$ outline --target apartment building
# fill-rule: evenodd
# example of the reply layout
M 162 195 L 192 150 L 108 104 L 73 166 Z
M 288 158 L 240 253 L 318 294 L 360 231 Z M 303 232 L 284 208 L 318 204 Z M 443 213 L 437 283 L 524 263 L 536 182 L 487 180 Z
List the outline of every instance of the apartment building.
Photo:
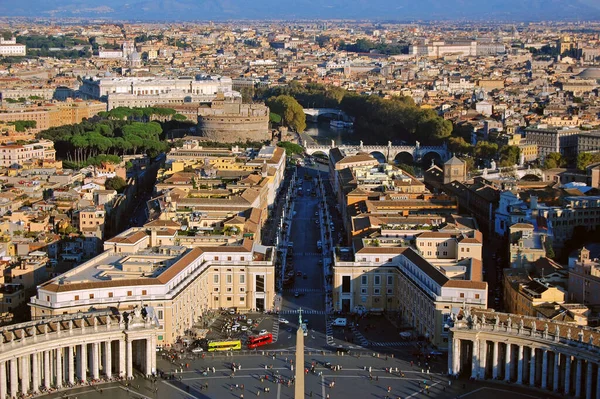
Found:
M 81 123 L 85 119 L 91 118 L 99 113 L 106 110 L 106 104 L 98 101 L 68 100 L 64 102 L 47 103 L 37 106 L 28 105 L 18 106 L 13 106 L 0 109 L 0 122 L 10 122 L 27 120 L 36 122 L 36 127 L 31 130 L 37 132 L 51 128 L 65 125 Z
M 454 231 L 445 228 L 444 230 L 423 232 L 415 236 L 415 246 L 423 258 L 431 262 L 450 260 L 454 261 L 471 258 L 482 261 L 483 257 L 483 238 L 482 233 L 476 230 L 468 232 Z
M 591 306 L 595 306 L 600 305 L 600 262 L 596 259 L 591 259 L 589 250 L 584 247 L 579 250 L 577 261 L 569 268 L 568 289 L 568 298 L 569 302 L 575 302 Z
M 334 254 L 333 273 L 333 305 L 336 311 L 349 312 L 363 309 L 367 311 L 397 313 L 402 321 L 413 327 L 417 334 L 425 337 L 433 344 L 441 348 L 446 346 L 448 330 L 446 323 L 451 314 L 466 305 L 487 308 L 487 282 L 470 280 L 472 263 L 469 259 L 440 266 L 435 266 L 422 257 L 414 250 L 396 239 L 380 237 L 376 240 L 368 239 L 355 239 L 353 248 L 338 248 Z M 465 272 L 452 278 L 455 268 L 464 267 Z
M 0 146 L 0 167 L 9 167 L 15 165 L 22 165 L 24 163 L 38 159 L 48 159 L 55 160 L 56 151 L 54 149 L 54 144 L 52 141 L 44 140 L 40 140 L 33 143 L 21 145 L 4 145 Z
M 551 246 L 551 234 L 546 227 L 544 218 L 535 220 L 536 224 L 524 223 L 516 223 L 509 227 L 509 263 L 511 268 L 524 268 L 529 270 L 533 268 L 533 264 L 539 259 L 546 257 L 548 251 L 546 246 Z
M 565 241 L 571 238 L 575 227 L 580 226 L 590 230 L 597 228 L 600 224 L 600 196 L 589 195 L 575 196 L 559 196 L 557 201 L 550 205 L 539 202 L 537 195 L 529 195 L 529 201 L 522 199 L 521 195 L 510 192 L 503 192 L 495 223 L 497 234 L 506 234 L 511 226 L 517 223 L 528 223 L 534 225 L 541 223 L 543 228 L 551 239 L 554 249 L 561 249 Z
M 566 296 L 565 290 L 558 286 L 555 286 L 539 278 L 531 278 L 527 269 L 504 269 L 504 306 L 507 313 L 517 314 L 537 317 L 539 312 L 537 308 L 549 304 L 561 304 L 565 302 Z
M 242 311 L 270 309 L 274 306 L 275 286 L 275 251 L 248 240 L 232 245 L 196 247 L 191 248 L 180 245 L 177 238 L 177 230 L 156 224 L 141 228 L 132 228 L 105 242 L 103 253 L 65 273 L 39 286 L 36 294 L 30 301 L 32 320 L 51 316 L 89 310 L 91 306 L 97 309 L 113 307 L 121 311 L 130 310 L 141 303 L 155 308 L 160 327 L 158 345 L 172 344 L 198 321 L 207 310 L 217 310 L 221 308 L 235 308 Z
M 525 136 L 528 143 L 537 145 L 539 158 L 542 160 L 550 153 L 559 153 L 565 156 L 575 156 L 578 149 L 578 137 L 580 133 L 580 129 L 556 128 L 552 128 L 542 125 L 535 127 L 530 127 L 525 130 Z

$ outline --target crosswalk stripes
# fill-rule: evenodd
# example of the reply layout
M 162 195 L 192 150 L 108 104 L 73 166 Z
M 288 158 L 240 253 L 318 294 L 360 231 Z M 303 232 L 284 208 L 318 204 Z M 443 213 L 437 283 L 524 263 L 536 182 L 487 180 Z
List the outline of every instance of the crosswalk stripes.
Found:
M 275 319 L 273 324 L 271 334 L 272 332 L 273 341 L 272 341 L 273 343 L 277 342 L 278 338 L 279 331 L 280 327 L 280 324 L 278 319 Z
M 369 341 L 358 331 L 354 325 L 351 325 L 351 329 L 354 335 L 357 339 L 360 345 L 364 347 L 368 346 L 369 345 Z
M 324 310 L 302 309 L 302 314 L 305 315 L 324 315 L 327 313 Z M 280 315 L 285 314 L 298 314 L 298 310 L 281 310 L 279 313 Z
M 333 331 L 332 326 L 332 322 L 331 320 L 327 320 L 326 325 L 326 341 L 328 345 L 332 345 L 334 344 Z
M 381 347 L 395 347 L 410 346 L 414 343 L 406 341 L 386 342 L 376 342 L 370 341 L 370 345 L 372 346 Z
M 284 289 L 284 292 L 289 293 L 293 293 L 297 292 L 302 293 L 324 293 L 326 292 L 322 289 L 308 288 L 299 288 L 297 289 Z

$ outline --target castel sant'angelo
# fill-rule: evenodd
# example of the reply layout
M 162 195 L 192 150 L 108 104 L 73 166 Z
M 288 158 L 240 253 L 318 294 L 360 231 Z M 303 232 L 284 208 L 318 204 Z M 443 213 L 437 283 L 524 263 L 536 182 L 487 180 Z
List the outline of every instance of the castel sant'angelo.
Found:
M 220 93 L 216 99 L 211 102 L 210 106 L 198 108 L 198 134 L 210 140 L 225 142 L 248 141 L 261 141 L 270 139 L 269 126 L 269 108 L 263 104 L 243 104 L 241 98 L 226 98 Z

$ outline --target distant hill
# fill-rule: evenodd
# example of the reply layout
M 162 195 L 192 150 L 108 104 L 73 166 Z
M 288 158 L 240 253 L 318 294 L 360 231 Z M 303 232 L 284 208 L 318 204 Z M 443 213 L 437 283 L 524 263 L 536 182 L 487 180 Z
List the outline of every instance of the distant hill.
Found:
M 596 0 L 414 0 L 298 0 L 291 1 L 279 0 L 63 0 L 59 1 L 37 0 L 2 0 L 0 4 L 0 15 L 6 16 L 51 17 L 81 17 L 135 20 L 161 20 L 178 21 L 241 19 L 348 19 L 422 20 L 461 19 L 505 21 L 574 20 L 600 20 L 600 1 Z

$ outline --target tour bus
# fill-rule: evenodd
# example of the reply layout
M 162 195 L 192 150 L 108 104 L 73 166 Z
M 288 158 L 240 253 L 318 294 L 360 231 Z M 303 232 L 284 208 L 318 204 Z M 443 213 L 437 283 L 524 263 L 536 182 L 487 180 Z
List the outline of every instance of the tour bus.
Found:
M 254 349 L 260 346 L 271 344 L 273 341 L 273 337 L 271 333 L 267 333 L 269 334 L 265 334 L 258 336 L 252 336 L 248 338 L 248 342 L 247 343 L 248 349 Z
M 208 351 L 210 352 L 217 351 L 221 351 L 240 350 L 241 348 L 241 340 L 233 340 L 229 341 L 213 341 L 208 343 Z

